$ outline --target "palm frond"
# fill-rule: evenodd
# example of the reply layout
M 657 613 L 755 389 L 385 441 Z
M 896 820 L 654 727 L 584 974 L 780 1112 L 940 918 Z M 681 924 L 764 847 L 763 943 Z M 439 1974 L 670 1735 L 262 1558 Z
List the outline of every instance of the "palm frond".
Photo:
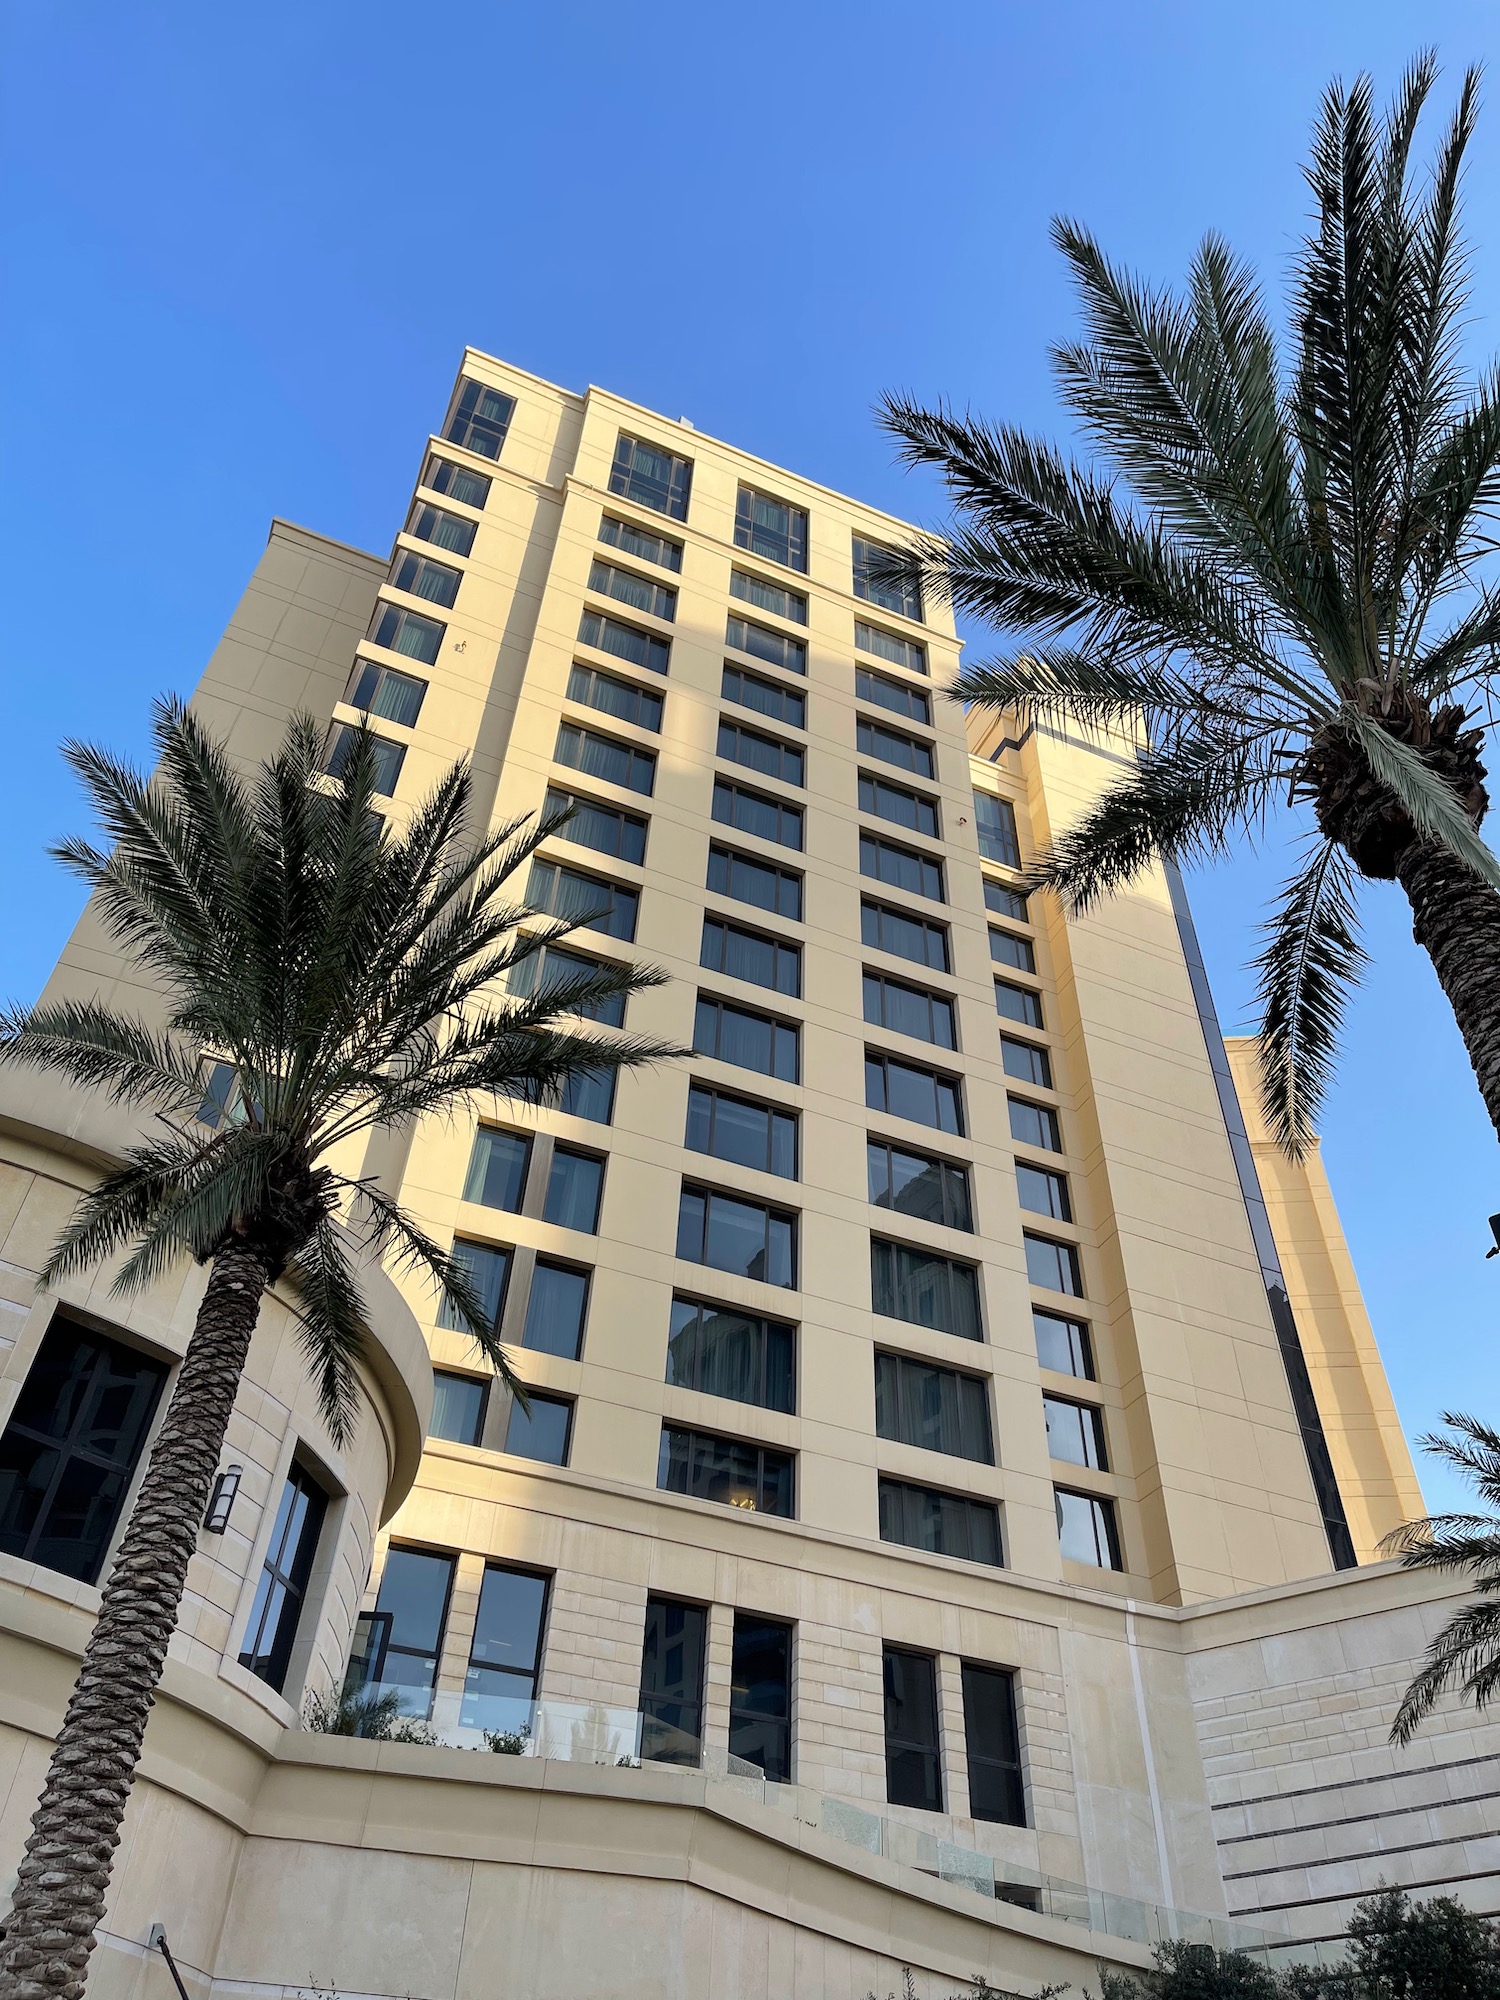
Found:
M 1500 863 L 1473 827 L 1456 794 L 1411 747 L 1352 706 L 1343 712 L 1346 726 L 1363 751 L 1375 776 L 1398 799 L 1421 836 L 1444 846 L 1493 889 L 1500 890 Z
M 332 1217 L 324 1215 L 284 1273 L 295 1302 L 294 1311 L 299 1323 L 299 1341 L 332 1442 L 342 1450 L 352 1440 L 359 1408 L 357 1367 L 365 1348 L 366 1310 L 357 1276 Z
M 1352 868 L 1342 850 L 1325 841 L 1316 846 L 1306 864 L 1285 885 L 1275 913 L 1262 929 L 1266 942 L 1256 959 L 1262 1015 L 1257 1054 L 1261 1099 L 1265 1118 L 1284 1153 L 1299 1161 L 1314 1138 L 1313 1124 L 1329 1080 L 1348 994 L 1359 978 L 1367 957 L 1358 941 Z
M 1443 1695 L 1452 1689 L 1482 1712 L 1500 1690 L 1500 1599 L 1486 1599 L 1461 1606 L 1429 1644 L 1424 1664 L 1404 1693 L 1390 1731 L 1390 1740 L 1401 1747 L 1409 1744 Z
M 204 1085 L 196 1052 L 139 1022 L 116 1014 L 98 1002 L 67 999 L 56 1003 L 0 1012 L 0 1061 L 50 1069 L 82 1087 L 108 1089 L 119 1101 L 190 1116 L 202 1102 Z

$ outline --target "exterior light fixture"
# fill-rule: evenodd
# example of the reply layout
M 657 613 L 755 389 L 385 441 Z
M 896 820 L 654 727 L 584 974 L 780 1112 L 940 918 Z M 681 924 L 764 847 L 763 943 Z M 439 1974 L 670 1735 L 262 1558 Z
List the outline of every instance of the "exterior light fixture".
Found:
M 204 1532 L 222 1535 L 226 1531 L 233 1503 L 238 1491 L 243 1469 L 240 1464 L 230 1464 L 220 1471 L 215 1480 L 203 1525 Z
M 1500 1213 L 1489 1216 L 1489 1226 L 1495 1245 L 1485 1253 L 1486 1261 L 1500 1253 Z

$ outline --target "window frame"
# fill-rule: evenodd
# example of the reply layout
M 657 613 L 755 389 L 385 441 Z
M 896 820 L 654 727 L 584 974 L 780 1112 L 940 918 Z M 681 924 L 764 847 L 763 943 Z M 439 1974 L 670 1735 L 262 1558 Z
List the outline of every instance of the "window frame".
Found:
M 694 461 L 646 438 L 621 430 L 618 434 L 608 476 L 608 491 L 669 519 L 686 521 L 690 507 L 694 468 Z M 664 487 L 651 476 L 641 474 L 635 460 L 636 449 L 653 454 L 665 462 L 668 468 Z
M 599 545 L 618 549 L 637 560 L 647 561 L 673 574 L 681 575 L 684 545 L 670 537 L 656 533 L 628 520 L 605 511 L 601 515 L 600 529 L 596 540 Z M 606 529 L 612 527 L 622 535 L 641 538 L 668 552 L 664 557 L 652 554 L 630 541 L 618 539 L 606 533 Z
M 909 1040 L 958 1054 L 958 1016 L 954 997 L 935 989 L 926 988 L 876 968 L 865 966 L 862 970 L 862 1008 L 865 1025 L 876 1026 L 887 1032 L 901 1033 Z M 925 1000 L 931 1017 L 939 1007 L 946 1009 L 950 1038 L 945 1040 L 933 1034 L 918 1035 L 888 1020 L 884 997 L 887 988 Z M 868 1010 L 870 982 L 879 985 L 882 997 L 879 1018 L 872 1018 Z
M 809 622 L 809 600 L 805 593 L 796 590 L 776 579 L 765 578 L 736 564 L 731 567 L 728 595 L 732 600 L 749 605 L 763 615 L 806 627 Z M 757 588 L 763 595 L 755 595 Z M 772 601 L 763 601 L 768 596 Z
M 863 893 L 860 900 L 862 950 L 877 950 L 904 963 L 921 966 L 926 971 L 952 975 L 950 926 L 947 922 L 930 918 L 919 912 L 911 912 Z M 942 955 L 936 963 L 930 955 L 918 956 L 898 950 L 887 938 L 894 926 L 909 925 L 919 930 L 924 942 L 924 954 L 930 954 L 935 942 Z
M 516 397 L 476 378 L 464 375 L 460 377 L 452 407 L 445 423 L 442 440 L 495 462 L 500 460 L 517 407 Z M 503 416 L 476 416 L 475 412 L 483 396 L 492 396 L 506 406 Z
M 871 1312 L 877 1318 L 919 1327 L 976 1345 L 987 1345 L 980 1260 L 952 1257 L 944 1251 L 908 1242 L 872 1230 L 870 1238 Z M 899 1259 L 916 1259 L 945 1268 L 944 1290 L 947 1296 L 950 1324 L 942 1324 L 887 1308 L 880 1301 L 879 1266 L 882 1252 L 888 1253 L 891 1279 L 890 1296 L 893 1306 L 912 1301 L 914 1277 L 909 1270 L 903 1276 Z M 952 1308 L 963 1289 L 954 1290 L 953 1273 L 966 1273 L 969 1281 L 967 1296 L 972 1303 L 974 1332 L 963 1331 Z
M 854 632 L 854 649 L 874 659 L 879 659 L 925 677 L 929 675 L 928 651 L 925 644 L 885 630 L 867 621 L 856 618 Z M 882 651 L 870 640 L 882 637 L 889 645 L 903 649 L 900 658 Z M 906 656 L 915 652 L 919 657 L 919 663 L 915 664 Z
M 805 732 L 807 699 L 805 687 L 776 679 L 729 660 L 722 665 L 720 699 L 781 726 Z M 774 711 L 746 700 L 743 690 L 746 686 L 768 691 L 776 697 L 782 708 Z M 788 703 L 795 707 L 795 719 L 782 711 Z M 738 685 L 735 690 L 731 690 L 731 676 Z
M 799 1290 L 800 1236 L 801 1210 L 708 1183 L 688 1173 L 682 1179 L 679 1195 L 679 1213 L 673 1251 L 677 1261 L 703 1269 L 720 1270 L 778 1291 Z M 761 1255 L 770 1269 L 772 1258 L 772 1224 L 779 1222 L 787 1227 L 787 1278 L 784 1282 L 767 1276 L 754 1276 L 748 1268 L 711 1262 L 706 1255 L 713 1233 L 713 1204 L 722 1203 L 757 1211 L 764 1217 Z M 689 1255 L 682 1250 L 684 1206 L 690 1200 L 702 1202 L 702 1219 L 698 1234 L 699 1255 Z
M 670 1306 L 664 1383 L 667 1387 L 790 1416 L 797 1414 L 799 1344 L 797 1322 L 707 1298 L 674 1286 Z M 705 1315 L 727 1313 L 757 1325 L 757 1365 L 759 1394 L 746 1397 L 729 1395 L 725 1390 L 704 1385 L 705 1345 L 703 1333 Z M 679 1307 L 691 1308 L 697 1333 L 691 1347 L 693 1380 L 674 1378 L 674 1343 L 678 1342 L 690 1323 L 676 1324 Z M 773 1400 L 772 1329 L 786 1336 L 789 1353 L 785 1402 Z
M 936 840 L 941 838 L 941 811 L 939 798 L 897 783 L 874 772 L 861 770 L 857 775 L 857 807 L 860 812 L 887 825 L 894 825 L 924 837 Z M 882 791 L 895 799 L 908 801 L 916 810 L 911 818 L 900 817 L 882 810 L 879 802 Z M 931 815 L 931 827 L 922 822 L 923 811 Z
M 1124 1574 L 1125 1567 L 1117 1513 L 1114 1500 L 1109 1496 L 1054 1483 L 1054 1501 L 1063 1560 Z M 1100 1527 L 1104 1532 L 1104 1544 L 1110 1560 L 1090 1563 L 1088 1558 L 1069 1554 L 1063 1544 L 1065 1530 L 1063 1500 L 1079 1501 L 1087 1506 L 1093 1526 L 1092 1538 L 1097 1553 L 1100 1542 Z
M 961 1233 L 976 1234 L 969 1164 L 915 1149 L 877 1133 L 867 1133 L 867 1192 L 870 1205 L 892 1215 L 902 1215 Z M 887 1191 L 893 1186 L 892 1155 L 898 1154 L 925 1167 L 938 1169 L 943 1215 L 936 1217 L 922 1214 L 919 1210 L 898 1207 L 894 1201 L 882 1201 L 873 1191 L 873 1162 L 870 1155 L 878 1149 L 886 1155 L 885 1175 Z M 955 1176 L 962 1191 L 962 1202 L 952 1202 L 948 1176 Z M 960 1221 L 951 1218 L 960 1213 L 965 1218 Z
M 900 555 L 900 550 L 858 534 L 851 535 L 852 594 L 863 601 L 875 604 L 878 608 L 916 623 L 924 623 L 924 608 L 920 586 L 914 584 L 902 591 L 898 602 L 894 586 L 873 584 L 869 576 L 869 554 L 873 551 L 892 556 Z
M 436 493 L 449 500 L 452 504 L 472 507 L 479 513 L 487 506 L 493 484 L 492 477 L 436 453 L 429 453 L 419 483 L 420 489 Z M 471 500 L 451 490 L 451 481 L 455 478 L 483 485 L 483 496 L 476 500 Z M 449 479 L 450 484 L 438 484 L 439 479 Z
M 706 893 L 732 900 L 785 921 L 803 923 L 805 876 L 801 870 L 789 868 L 762 856 L 743 852 L 721 841 L 710 840 L 705 887 Z M 775 876 L 776 907 L 739 892 L 732 885 L 737 868 Z M 787 899 L 795 907 L 782 908 L 783 895 L 790 889 Z M 722 875 L 723 882 L 714 880 L 717 873 Z
M 672 640 L 668 637 L 586 605 L 581 611 L 578 631 L 575 643 L 664 678 L 669 674 Z M 639 642 L 645 657 L 639 658 L 624 646 L 609 643 L 610 634 L 624 634 L 629 642 Z M 591 621 L 594 628 L 592 637 L 590 631 Z
M 450 563 L 443 563 L 421 551 L 406 548 L 398 543 L 387 580 L 389 587 L 419 599 L 422 603 L 434 603 L 446 610 L 452 610 L 465 574 L 464 570 Z M 449 591 L 448 595 L 434 595 L 416 587 L 416 581 L 429 572 Z
M 762 1517 L 796 1520 L 796 1452 L 788 1448 L 696 1424 L 663 1420 L 659 1452 L 656 1490 L 716 1506 L 727 1506 Z M 699 1446 L 716 1444 L 755 1453 L 755 1498 L 750 1504 L 734 1499 L 721 1500 L 693 1488 L 698 1476 Z M 761 1504 L 774 1478 L 768 1466 L 769 1459 L 784 1463 L 787 1505 L 784 1509 Z M 681 1488 L 667 1482 L 674 1459 L 672 1439 L 687 1440 L 686 1484 Z
M 727 614 L 725 646 L 747 658 L 807 677 L 807 643 L 791 634 L 782 632 L 732 611 Z M 752 633 L 767 641 L 775 642 L 782 650 L 782 654 L 758 651 L 748 641 Z M 744 629 L 745 643 L 735 637 L 736 625 Z M 781 656 L 795 652 L 796 659 Z
M 808 510 L 740 481 L 737 487 L 733 535 L 735 546 L 761 559 L 770 560 L 797 573 L 808 574 L 809 520 Z M 756 539 L 757 526 L 753 507 L 756 501 L 783 511 L 787 518 L 785 531 L 760 530 L 770 536 L 772 546 L 763 546 Z
M 801 1134 L 799 1113 L 795 1109 L 696 1077 L 690 1075 L 683 1149 L 729 1165 L 795 1182 L 800 1179 Z M 734 1154 L 718 1151 L 712 1142 L 717 1130 L 721 1103 L 761 1115 L 765 1120 L 765 1164 L 737 1158 Z M 706 1135 L 709 1143 L 701 1146 L 694 1143 L 695 1100 L 708 1098 Z M 790 1166 L 785 1168 L 774 1164 L 778 1151 L 778 1121 L 790 1129 Z
M 880 883 L 883 887 L 903 893 L 917 895 L 941 905 L 947 903 L 945 873 L 941 856 L 908 846 L 862 826 L 858 830 L 859 872 L 864 879 Z M 917 882 L 903 880 L 866 866 L 867 850 L 873 850 L 872 858 L 879 862 L 886 857 L 894 857 L 898 864 L 915 864 Z M 929 871 L 936 886 L 929 886 Z
M 523 1411 L 518 1399 L 512 1398 L 507 1415 L 505 1436 L 501 1449 L 508 1455 L 519 1458 L 528 1463 L 567 1468 L 570 1461 L 577 1398 L 563 1392 L 533 1388 L 529 1392 L 530 1411 Z M 531 1412 L 539 1408 L 561 1409 L 564 1413 L 561 1452 L 557 1458 L 520 1450 L 512 1435 L 518 1416 L 523 1423 L 530 1424 L 533 1420 Z
M 588 593 L 614 603 L 623 604 L 637 613 L 657 618 L 666 623 L 675 623 L 678 595 L 677 589 L 599 555 L 592 555 L 586 586 Z M 642 604 L 612 586 L 617 578 L 643 587 L 650 594 L 651 602 Z
M 780 1017 L 773 1012 L 742 1005 L 735 1000 L 701 988 L 696 991 L 692 1047 L 694 1053 L 749 1075 L 760 1075 L 795 1087 L 801 1084 L 801 1023 Z M 740 1063 L 721 1053 L 724 1015 L 727 1011 L 771 1030 L 771 1068 L 762 1069 L 747 1063 Z M 700 1009 L 713 1009 L 715 1020 L 714 1047 L 703 1047 L 699 1040 Z M 782 1036 L 790 1036 L 793 1059 L 789 1076 L 776 1067 Z
M 802 997 L 803 958 L 801 945 L 712 910 L 705 910 L 700 949 L 699 968 L 735 979 L 758 991 L 779 993 L 783 998 L 798 999 Z M 729 944 L 735 939 L 742 939 L 770 951 L 773 982 L 768 984 L 731 969 L 725 961 Z M 719 934 L 718 960 L 705 958 L 703 954 L 709 947 L 711 931 Z M 781 982 L 783 957 L 795 976 L 790 986 Z
M 999 1503 L 992 1499 L 882 1472 L 876 1477 L 880 1524 L 880 1539 L 889 1546 L 912 1548 L 925 1555 L 976 1563 L 987 1568 L 1006 1568 L 1004 1527 Z M 963 1552 L 931 1547 L 924 1541 L 886 1535 L 886 1500 L 901 1495 L 903 1516 L 907 1514 L 907 1499 L 937 1500 L 956 1510 L 954 1518 L 964 1521 L 966 1548 Z M 977 1517 L 994 1526 L 995 1557 L 974 1554 L 972 1528 Z
M 933 1360 L 877 1345 L 874 1352 L 876 1413 L 875 1436 L 882 1441 L 980 1465 L 995 1466 L 994 1421 L 990 1407 L 990 1377 Z M 916 1408 L 922 1394 L 917 1378 L 924 1373 L 939 1379 L 938 1430 L 949 1432 L 951 1442 L 932 1442 L 919 1434 L 925 1415 Z M 946 1393 L 951 1383 L 953 1390 L 951 1400 Z M 889 1386 L 882 1389 L 883 1374 Z
M 1027 1259 L 1028 1284 L 1058 1296 L 1082 1299 L 1086 1297 L 1080 1250 L 1078 1245 L 1065 1239 L 1060 1239 L 1023 1227 L 1023 1253 Z M 1077 1286 L 1054 1286 L 1032 1274 L 1030 1251 L 1032 1244 L 1058 1254 L 1058 1263 L 1063 1275 L 1074 1277 Z
M 882 1115 L 901 1119 L 903 1123 L 921 1126 L 923 1130 L 939 1131 L 961 1138 L 967 1136 L 962 1073 L 954 1073 L 923 1063 L 913 1063 L 904 1057 L 882 1049 L 867 1046 L 865 1050 L 866 1080 L 866 1108 Z M 891 1108 L 892 1095 L 889 1083 L 889 1070 L 892 1065 L 917 1075 L 932 1083 L 934 1109 L 940 1114 L 934 1121 L 912 1118 Z M 869 1069 L 878 1065 L 884 1073 L 881 1104 L 871 1103 L 869 1095 Z M 951 1125 L 941 1123 L 941 1110 L 944 1101 L 939 1086 L 947 1086 L 951 1093 L 955 1123 Z
M 477 1418 L 473 1426 L 473 1437 L 453 1437 L 449 1433 L 437 1431 L 428 1426 L 427 1439 L 460 1444 L 474 1449 L 481 1445 L 486 1421 L 493 1378 L 445 1366 L 434 1366 L 432 1372 L 435 1386 L 440 1381 L 464 1383 L 478 1390 L 479 1394 Z M 434 1397 L 434 1411 L 438 1400 Z
M 799 802 L 764 793 L 756 787 L 716 772 L 714 776 L 710 816 L 715 824 L 729 826 L 746 837 L 758 838 L 796 852 L 803 852 L 805 839 L 805 807 Z M 775 809 L 777 834 L 763 833 L 733 817 L 742 796 L 757 806 Z M 785 827 L 795 825 L 797 837 L 794 841 L 785 838 Z M 720 811 L 721 800 L 730 804 L 730 814 Z
M 606 783 L 643 797 L 653 797 L 658 760 L 654 751 L 563 716 L 559 721 L 552 762 L 584 778 Z M 583 761 L 591 752 L 623 758 L 628 775 L 614 776 Z M 575 748 L 579 754 L 578 759 L 567 753 Z
M 961 1658 L 960 1684 L 964 1718 L 965 1756 L 971 1818 L 988 1823 L 1027 1826 L 1026 1791 L 1016 1687 L 1019 1676 L 1015 1670 Z M 993 1750 L 976 1748 L 975 1712 L 977 1707 L 970 1689 L 981 1678 L 1006 1684 L 1001 1706 L 1006 1721 L 999 1733 L 1007 1737 L 1013 1754 L 996 1754 Z M 1003 1801 L 999 1810 L 984 1810 L 975 1801 L 981 1789 L 974 1780 L 975 1767 L 1000 1775 L 996 1788 Z
M 936 746 L 934 740 L 911 735 L 905 731 L 893 729 L 871 716 L 856 713 L 855 749 L 858 756 L 875 759 L 927 782 L 937 782 Z M 880 746 L 883 739 L 902 747 L 909 755 L 911 761 L 904 761 Z
M 897 680 L 871 667 L 866 667 L 857 663 L 855 669 L 855 698 L 887 714 L 893 714 L 928 730 L 933 727 L 930 697 L 926 689 Z
M 654 734 L 661 732 L 666 696 L 655 687 L 644 685 L 617 673 L 585 662 L 575 660 L 570 663 L 569 677 L 565 687 L 565 700 L 598 715 L 608 716 L 616 722 Z M 591 698 L 593 686 L 599 682 L 605 687 L 624 690 L 643 706 L 655 703 L 654 720 L 645 720 L 638 714 L 625 714 Z M 587 691 L 579 692 L 579 676 L 587 677 Z
M 237 1651 L 238 1664 L 278 1694 L 284 1694 L 306 1610 L 321 1542 L 327 1525 L 330 1497 L 324 1485 L 295 1455 L 287 1468 L 272 1522 L 270 1537 L 262 1553 L 251 1610 Z M 291 1514 L 282 1515 L 289 1489 L 294 1489 L 309 1502 L 294 1530 Z M 263 1644 L 273 1601 L 277 1602 L 270 1647 Z M 284 1560 L 287 1536 L 295 1531 L 296 1539 L 290 1562 Z
M 715 748 L 716 758 L 737 768 L 747 770 L 763 780 L 805 790 L 808 752 L 806 745 L 786 741 L 768 731 L 720 714 L 718 721 Z M 739 753 L 741 746 L 746 744 L 768 748 L 776 753 L 776 769 L 768 769 Z M 726 748 L 726 731 L 732 733 L 732 747 Z M 788 776 L 789 765 L 798 775 Z
M 728 1747 L 729 1755 L 760 1766 L 767 1782 L 791 1783 L 793 1772 L 792 1713 L 795 1670 L 795 1625 L 790 1621 L 766 1616 L 736 1605 L 732 1619 Z M 784 1636 L 784 1711 L 766 1710 L 737 1699 L 737 1694 L 766 1683 L 751 1683 L 745 1670 L 740 1666 L 742 1625 L 746 1633 L 774 1631 Z M 769 1755 L 755 1756 L 755 1732 L 764 1731 L 776 1747 Z

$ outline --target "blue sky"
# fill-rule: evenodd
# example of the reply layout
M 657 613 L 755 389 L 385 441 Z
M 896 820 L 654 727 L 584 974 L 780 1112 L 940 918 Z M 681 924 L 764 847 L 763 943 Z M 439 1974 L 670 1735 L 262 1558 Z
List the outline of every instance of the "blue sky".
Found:
M 1436 43 L 1449 74 L 1495 53 L 1492 6 L 1382 0 L 1006 4 L 762 0 L 753 10 L 691 5 L 307 4 L 26 7 L 12 0 L 3 21 L 3 347 L 6 768 L 0 799 L 5 888 L 0 995 L 33 996 L 80 900 L 42 850 L 81 815 L 55 746 L 72 731 L 142 755 L 150 697 L 193 685 L 277 514 L 373 549 L 386 548 L 466 341 L 572 387 L 600 383 L 877 504 L 930 516 L 935 495 L 896 470 L 868 411 L 887 386 L 970 402 L 991 416 L 1057 430 L 1045 349 L 1071 326 L 1071 305 L 1046 229 L 1055 212 L 1083 218 L 1115 255 L 1158 279 L 1178 276 L 1203 230 L 1219 229 L 1275 283 L 1284 275 L 1306 210 L 1299 166 L 1318 94 L 1331 74 L 1367 67 L 1389 88 L 1420 38 Z M 1428 1427 L 1449 1404 L 1500 1417 L 1500 1261 L 1482 1262 L 1500 1164 L 1453 1025 L 1395 892 L 1368 896 L 1374 971 L 1353 1011 L 1340 1081 L 1325 1118 L 1326 1160 L 1408 1431 Z M 1244 857 L 1192 881 L 1195 911 L 1226 1027 L 1245 1024 L 1257 908 L 1281 867 L 1276 854 Z M 1485 116 L 1470 173 L 1475 355 L 1500 350 L 1500 103 Z M 1429 1497 L 1451 1503 L 1458 1489 L 1428 1474 Z

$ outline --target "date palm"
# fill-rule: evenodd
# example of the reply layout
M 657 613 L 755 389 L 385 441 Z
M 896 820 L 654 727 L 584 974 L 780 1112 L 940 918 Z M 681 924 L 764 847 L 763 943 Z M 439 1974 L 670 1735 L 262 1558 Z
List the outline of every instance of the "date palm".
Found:
M 1285 341 L 1280 344 L 1252 272 L 1212 235 L 1197 250 L 1183 296 L 1149 288 L 1111 263 L 1085 229 L 1062 220 L 1053 231 L 1080 291 L 1087 338 L 1053 350 L 1058 389 L 1094 457 L 1080 461 L 1018 431 L 890 395 L 881 413 L 908 463 L 937 468 L 955 505 L 954 531 L 889 565 L 1018 639 L 1014 649 L 961 673 L 954 692 L 966 701 L 1042 724 L 1138 731 L 1139 754 L 1040 860 L 1036 873 L 1077 912 L 1128 883 L 1145 865 L 1210 857 L 1284 807 L 1311 809 L 1310 838 L 1270 920 L 1260 958 L 1262 1091 L 1271 1127 L 1294 1157 L 1305 1145 L 1328 1077 L 1346 995 L 1363 968 L 1354 907 L 1359 879 L 1399 882 L 1463 1035 L 1492 1121 L 1500 1123 L 1500 865 L 1478 833 L 1488 805 L 1477 720 L 1500 680 L 1500 596 L 1483 573 L 1500 496 L 1500 378 L 1466 379 L 1459 356 L 1468 272 L 1459 219 L 1461 173 L 1476 114 L 1476 76 L 1468 75 L 1429 175 L 1417 173 L 1411 151 L 1436 72 L 1431 56 L 1418 59 L 1384 117 L 1374 113 L 1368 78 L 1325 93 L 1307 170 L 1315 215 L 1293 276 Z
M 532 977 L 529 997 L 500 997 L 500 984 L 577 921 L 540 920 L 510 893 L 510 879 L 559 820 L 474 831 L 471 774 L 455 764 L 397 833 L 373 810 L 373 740 L 362 732 L 337 782 L 322 777 L 320 728 L 295 718 L 274 757 L 246 777 L 190 712 L 162 703 L 156 712 L 157 773 L 148 781 L 97 748 L 67 746 L 111 848 L 71 839 L 56 854 L 91 886 L 100 918 L 163 1000 L 160 1027 L 92 1001 L 64 1000 L 0 1017 L 0 1060 L 44 1069 L 141 1112 L 145 1135 L 81 1201 L 43 1271 L 46 1284 L 118 1258 L 117 1291 L 138 1291 L 185 1257 L 208 1267 L 208 1281 L 170 1402 L 112 1568 L 32 1824 L 5 1939 L 0 1991 L 29 2000 L 81 1994 L 142 1740 L 261 1302 L 273 1285 L 297 1318 L 305 1357 L 333 1441 L 347 1443 L 360 1417 L 357 1372 L 366 1326 L 358 1266 L 368 1256 L 430 1278 L 495 1372 L 523 1395 L 469 1273 L 377 1184 L 342 1172 L 363 1136 L 500 1097 L 529 1106 L 548 1100 L 570 1076 L 649 1062 L 676 1053 L 660 1042 L 579 1031 L 581 1011 L 661 980 L 651 968 L 604 967 L 564 982 Z M 235 1115 L 203 1123 L 205 1056 L 233 1065 Z

